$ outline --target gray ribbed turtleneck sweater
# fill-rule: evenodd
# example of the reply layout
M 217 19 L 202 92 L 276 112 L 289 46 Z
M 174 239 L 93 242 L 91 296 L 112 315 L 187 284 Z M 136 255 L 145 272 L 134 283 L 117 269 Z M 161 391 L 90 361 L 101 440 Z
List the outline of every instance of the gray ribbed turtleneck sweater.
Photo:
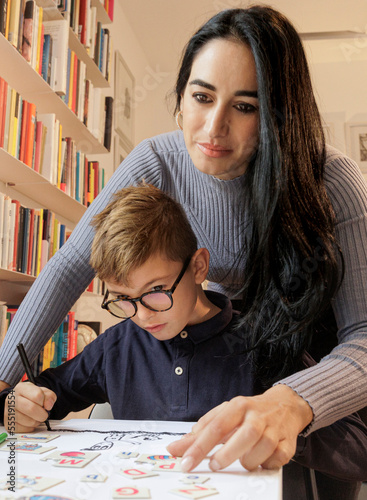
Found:
M 196 169 L 187 152 L 181 131 L 177 131 L 146 140 L 137 146 L 117 170 L 102 192 L 88 209 L 67 242 L 46 266 L 28 293 L 12 323 L 0 352 L 0 378 L 14 384 L 23 372 L 15 346 L 22 340 L 32 361 L 94 276 L 89 261 L 93 231 L 89 224 L 92 217 L 106 206 L 114 192 L 142 179 L 165 191 L 182 204 L 201 246 L 210 250 L 211 262 L 208 278 L 212 288 L 234 298 L 240 286 L 241 272 L 236 256 L 244 244 L 240 222 L 243 218 L 242 202 L 242 177 L 227 181 L 219 180 Z M 317 365 L 282 380 L 309 402 L 316 416 L 308 432 L 324 426 L 367 405 L 367 335 L 367 188 L 356 163 L 329 147 L 325 171 L 325 185 L 336 215 L 336 234 L 345 259 L 345 275 L 343 283 L 332 304 L 338 327 L 339 345 Z

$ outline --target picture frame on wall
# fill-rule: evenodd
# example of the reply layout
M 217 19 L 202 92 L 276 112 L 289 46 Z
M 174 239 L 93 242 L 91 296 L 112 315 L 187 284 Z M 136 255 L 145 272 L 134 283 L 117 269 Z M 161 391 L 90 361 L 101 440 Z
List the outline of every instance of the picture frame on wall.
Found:
M 114 138 L 114 160 L 113 164 L 114 168 L 115 171 L 118 167 L 127 156 L 131 149 L 126 149 L 125 141 L 122 139 L 120 135 L 116 134 Z
M 357 162 L 363 174 L 367 175 L 367 123 L 359 123 L 347 122 L 345 126 L 346 136 L 347 149 L 347 153 L 351 158 Z
M 134 113 L 133 100 L 135 81 L 134 77 L 121 55 L 118 51 L 115 51 L 115 78 L 114 101 L 115 130 L 119 135 L 125 146 L 125 149 L 129 151 L 132 149 L 134 142 Z

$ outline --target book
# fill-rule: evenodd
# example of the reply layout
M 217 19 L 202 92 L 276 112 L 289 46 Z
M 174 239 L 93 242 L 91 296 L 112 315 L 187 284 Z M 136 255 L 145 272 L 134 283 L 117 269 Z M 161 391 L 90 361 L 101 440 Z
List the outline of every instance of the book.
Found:
M 52 41 L 52 55 L 56 61 L 56 66 L 54 80 L 50 82 L 53 90 L 60 95 L 65 95 L 66 91 L 67 64 L 68 44 L 69 30 L 67 20 L 49 20 L 44 22 L 44 35 L 48 34 L 51 35 Z
M 25 154 L 26 142 L 27 130 L 28 110 L 29 104 L 28 102 L 24 100 L 23 103 L 22 109 L 21 130 L 20 142 L 19 153 L 18 159 L 23 162 L 24 162 Z
M 11 0 L 8 5 L 9 9 L 8 12 L 9 20 L 7 40 L 16 48 L 18 47 L 19 22 L 21 4 L 21 0 Z
M 41 121 L 37 121 L 35 127 L 35 145 L 34 162 L 33 167 L 35 171 L 35 172 L 39 172 L 40 168 L 41 158 L 42 145 L 43 129 L 43 124 Z
M 5 114 L 4 127 L 3 132 L 4 136 L 3 143 L 3 150 L 8 151 L 9 143 L 9 139 L 10 117 L 10 113 L 12 97 L 13 93 L 12 92 L 12 88 L 11 88 L 8 83 L 8 88 L 6 101 L 5 110 L 4 109 Z
M 17 246 L 14 242 L 14 253 L 16 264 L 15 270 L 18 272 L 22 272 L 23 245 L 24 223 L 25 207 L 20 204 L 19 211 L 18 231 L 15 227 L 15 236 L 17 232 Z
M 9 270 L 13 270 L 13 265 L 14 243 L 16 219 L 16 218 L 18 211 L 18 210 L 17 206 L 12 203 L 10 203 L 9 214 L 9 233 L 8 248 L 7 267 L 5 267 Z
M 32 168 L 33 161 L 34 141 L 35 135 L 36 113 L 36 107 L 33 103 L 29 103 L 28 107 L 27 122 L 26 142 L 25 147 L 24 163 Z
M 1 265 L 2 257 L 2 244 L 4 229 L 4 210 L 5 194 L 1 193 L 0 194 L 0 263 Z
M 41 208 L 38 212 L 38 229 L 37 233 L 38 237 L 37 242 L 36 248 L 37 247 L 36 255 L 35 270 L 35 276 L 38 276 L 41 270 L 41 259 L 42 247 L 43 225 L 43 209 Z
M 47 262 L 49 253 L 50 235 L 50 229 L 51 213 L 49 209 L 43 209 L 43 223 L 42 230 L 41 253 L 41 257 L 40 270 L 42 270 Z
M 35 0 L 27 0 L 25 7 L 24 18 L 23 31 L 22 50 L 22 54 L 26 61 L 30 63 L 32 58 L 33 38 L 34 15 L 35 7 Z
M 54 173 L 57 167 L 55 159 L 55 150 L 57 146 L 58 135 L 56 133 L 56 117 L 54 113 L 48 114 L 38 114 L 38 120 L 43 123 L 43 127 L 47 132 L 44 149 L 42 165 L 41 165 L 39 173 L 47 179 L 52 183 L 54 179 Z
M 68 314 L 68 341 L 67 360 L 68 360 L 74 357 L 77 353 L 77 330 L 75 330 L 75 312 L 71 311 Z
M 20 94 L 18 93 L 17 92 L 16 100 L 14 120 L 14 127 L 13 132 L 14 136 L 13 143 L 13 153 L 12 153 L 15 158 L 19 158 L 20 131 L 21 133 L 21 124 L 22 106 L 23 100 Z
M 3 220 L 3 231 L 1 245 L 2 245 L 1 264 L 2 269 L 8 269 L 9 257 L 9 248 L 10 226 L 10 211 L 11 201 L 10 197 L 5 195 L 4 199 Z
M 4 79 L 0 77 L 0 148 L 4 148 L 5 123 L 6 115 L 7 96 L 8 90 L 8 84 Z
M 15 124 L 16 102 L 19 97 L 19 94 L 17 94 L 16 90 L 12 88 L 11 91 L 11 95 L 10 106 L 8 110 L 7 108 L 7 113 L 9 113 L 8 130 L 8 145 L 7 149 L 8 153 L 14 156 L 15 149 L 14 132 Z
M 78 38 L 81 43 L 84 47 L 87 43 L 87 0 L 80 0 L 79 11 L 78 33 Z
M 105 116 L 104 139 L 104 146 L 109 152 L 111 149 L 111 144 L 113 121 L 113 97 L 109 96 L 108 95 L 105 99 Z
M 44 37 L 44 25 L 42 24 L 41 26 L 39 43 L 38 48 L 39 52 L 38 61 L 38 72 L 41 76 L 42 74 L 42 65 L 43 57 Z
M 21 205 L 19 201 L 14 199 L 10 201 L 13 205 L 12 210 L 14 210 L 14 215 L 15 213 L 14 220 L 14 235 L 13 239 L 14 239 L 13 251 L 12 256 L 8 256 L 12 259 L 10 269 L 14 271 L 17 271 L 17 263 L 18 247 L 19 231 L 20 219 L 21 209 Z
M 32 256 L 31 269 L 31 273 L 29 273 L 33 276 L 37 276 L 38 249 L 39 228 L 40 222 L 40 215 L 39 210 L 35 210 L 34 215 L 34 220 L 33 241 L 33 249 Z
M 30 228 L 31 218 L 30 219 L 31 213 L 31 209 L 26 207 L 24 210 L 24 219 L 22 237 L 22 250 L 20 259 L 20 272 L 27 273 L 28 260 L 29 248 Z
M 42 37 L 44 36 L 43 13 L 43 8 L 39 6 L 38 13 L 38 19 L 37 32 L 34 34 L 36 35 L 35 40 L 36 44 L 35 45 L 36 59 L 34 68 L 37 73 L 41 75 L 42 57 L 42 53 L 41 55 L 42 49 L 41 50 L 42 44 Z
M 44 80 L 50 85 L 51 70 L 52 48 L 52 39 L 50 34 L 44 34 L 43 43 L 42 65 L 41 70 L 41 75 Z
M 0 0 L 0 33 L 6 37 L 6 28 L 7 20 L 8 4 L 8 0 Z
M 37 1 L 34 6 L 33 21 L 32 40 L 32 44 L 31 61 L 30 63 L 33 69 L 35 69 L 36 65 L 37 49 L 38 39 L 38 35 L 39 13 L 39 7 L 37 3 Z
M 35 209 L 31 208 L 33 209 L 30 209 L 30 213 L 29 218 L 30 218 L 29 229 L 28 248 L 27 252 L 28 256 L 27 261 L 26 268 L 24 272 L 29 275 L 33 274 L 32 273 L 32 264 L 33 254 L 35 249 L 34 244 L 34 236 L 35 214 Z
M 108 15 L 111 20 L 112 21 L 113 21 L 114 15 L 114 0 L 109 0 L 108 7 Z
M 27 0 L 20 0 L 20 7 L 18 23 L 18 33 L 17 48 L 21 54 L 22 50 L 23 34 L 24 23 L 25 5 Z
M 7 320 L 7 305 L 5 304 L 0 304 L 0 346 L 1 346 L 3 342 L 8 329 Z

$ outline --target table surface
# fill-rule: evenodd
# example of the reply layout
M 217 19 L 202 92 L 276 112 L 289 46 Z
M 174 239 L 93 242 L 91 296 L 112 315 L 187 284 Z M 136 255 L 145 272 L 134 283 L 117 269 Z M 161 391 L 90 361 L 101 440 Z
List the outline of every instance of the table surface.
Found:
M 238 461 L 223 471 L 213 473 L 209 468 L 206 458 L 191 475 L 204 476 L 209 478 L 205 483 L 188 485 L 179 480 L 186 476 L 181 472 L 159 470 L 158 475 L 137 480 L 122 475 L 119 471 L 141 467 L 151 470 L 155 465 L 145 463 L 137 464 L 134 458 L 123 459 L 118 457 L 119 452 L 135 452 L 150 455 L 167 455 L 166 446 L 191 429 L 192 424 L 184 422 L 127 421 L 120 420 L 76 419 L 66 421 L 51 421 L 52 433 L 59 437 L 41 446 L 55 449 L 39 454 L 16 451 L 16 476 L 26 475 L 65 479 L 61 484 L 52 487 L 39 494 L 40 499 L 64 498 L 71 499 L 105 500 L 113 498 L 113 491 L 117 488 L 128 488 L 124 492 L 131 491 L 136 487 L 149 489 L 149 497 L 132 496 L 128 498 L 150 498 L 154 500 L 172 500 L 185 497 L 171 491 L 179 489 L 186 491 L 186 498 L 200 498 L 193 496 L 203 487 L 217 489 L 214 498 L 226 500 L 281 500 L 281 495 L 282 472 L 259 470 L 255 472 L 247 472 Z M 57 451 L 82 451 L 95 451 L 100 455 L 83 468 L 68 468 L 55 466 L 56 462 L 51 460 L 42 460 Z M 1 447 L 5 449 L 0 451 L 0 484 L 10 471 L 10 438 Z M 15 495 L 9 495 L 8 491 L 0 489 L 0 498 L 36 498 L 29 487 L 18 489 Z M 102 483 L 81 482 L 83 476 L 100 473 L 108 478 Z M 33 434 L 50 434 L 43 426 Z M 14 436 L 19 444 L 21 434 Z M 0 427 L 0 433 L 4 431 L 4 427 Z

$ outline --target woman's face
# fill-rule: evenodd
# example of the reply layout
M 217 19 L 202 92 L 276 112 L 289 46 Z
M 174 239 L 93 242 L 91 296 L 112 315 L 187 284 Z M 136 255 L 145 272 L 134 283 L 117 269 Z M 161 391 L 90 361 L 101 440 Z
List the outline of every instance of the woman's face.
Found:
M 259 121 L 256 72 L 254 59 L 251 51 L 244 43 L 223 39 L 214 39 L 207 43 L 200 51 L 194 60 L 189 78 L 181 100 L 181 110 L 183 114 L 183 130 L 186 146 L 194 164 L 201 172 L 226 180 L 235 178 L 243 174 L 258 144 L 258 129 Z

